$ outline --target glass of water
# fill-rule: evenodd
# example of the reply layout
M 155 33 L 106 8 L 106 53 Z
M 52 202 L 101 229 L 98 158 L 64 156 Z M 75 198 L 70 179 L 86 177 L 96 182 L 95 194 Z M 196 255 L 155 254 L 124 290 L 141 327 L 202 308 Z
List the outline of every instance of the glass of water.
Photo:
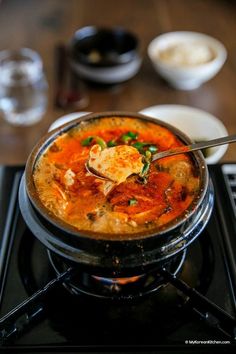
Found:
M 8 122 L 14 125 L 23 126 L 31 125 L 41 120 L 45 112 L 47 104 L 47 82 L 43 70 L 42 60 L 36 51 L 26 48 L 22 48 L 15 51 L 5 50 L 0 52 L 0 115 Z

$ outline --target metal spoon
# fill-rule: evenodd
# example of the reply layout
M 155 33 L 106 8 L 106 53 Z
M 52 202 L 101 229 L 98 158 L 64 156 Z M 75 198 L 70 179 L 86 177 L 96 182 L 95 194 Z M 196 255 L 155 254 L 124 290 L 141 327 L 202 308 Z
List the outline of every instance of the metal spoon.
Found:
M 215 139 L 207 141 L 200 142 L 182 146 L 175 148 L 167 150 L 154 154 L 151 158 L 151 162 L 155 161 L 162 158 L 179 154 L 184 153 L 188 153 L 193 151 L 200 150 L 208 148 L 225 144 L 229 143 L 236 142 L 236 135 L 232 135 L 224 137 Z M 88 161 L 87 161 L 85 165 L 86 168 L 89 173 L 95 177 L 98 178 L 109 181 L 112 181 L 105 176 L 101 175 L 100 175 L 98 171 L 96 171 L 90 167 Z
M 221 145 L 229 143 L 236 142 L 236 135 L 231 135 L 224 137 L 215 139 L 191 144 L 192 145 L 187 145 L 160 152 L 153 155 L 151 161 L 153 161 L 166 157 L 178 154 L 191 152 L 194 151 Z
M 85 163 L 85 167 L 88 173 L 93 176 L 100 179 L 108 181 L 112 181 L 109 178 L 100 174 L 99 173 L 99 172 L 94 169 L 93 168 L 89 166 L 89 162 L 87 160 Z

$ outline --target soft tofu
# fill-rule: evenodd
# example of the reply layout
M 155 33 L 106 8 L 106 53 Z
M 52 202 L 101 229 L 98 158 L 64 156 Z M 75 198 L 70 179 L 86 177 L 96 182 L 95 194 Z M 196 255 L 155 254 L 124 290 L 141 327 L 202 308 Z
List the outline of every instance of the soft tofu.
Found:
M 72 186 L 74 183 L 74 179 L 76 175 L 75 174 L 71 169 L 68 169 L 65 174 L 64 176 L 65 180 L 66 187 L 67 186 Z
M 121 145 L 109 148 L 103 150 L 100 146 L 96 144 L 90 149 L 89 165 L 92 169 L 96 171 L 101 175 L 107 178 L 117 184 L 124 182 L 130 175 L 135 174 L 139 174 L 144 166 L 142 162 L 142 155 L 138 152 L 136 148 L 126 145 Z

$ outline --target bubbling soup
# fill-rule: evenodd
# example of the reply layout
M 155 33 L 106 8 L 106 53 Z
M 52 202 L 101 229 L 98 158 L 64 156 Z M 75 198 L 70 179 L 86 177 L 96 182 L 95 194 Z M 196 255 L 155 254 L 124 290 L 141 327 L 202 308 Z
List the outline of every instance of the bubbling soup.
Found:
M 180 146 L 184 144 L 173 132 L 162 126 L 149 121 L 137 118 L 121 117 L 113 117 L 109 118 L 100 118 L 84 121 L 57 137 L 37 160 L 34 170 L 33 179 L 41 203 L 58 218 L 74 227 L 79 231 L 89 231 L 106 234 L 132 234 L 154 230 L 161 230 L 182 216 L 198 196 L 200 180 L 198 169 L 191 154 L 182 154 L 164 158 L 151 163 L 151 156 L 155 153 Z M 134 173 L 117 183 L 107 180 L 103 180 L 89 173 L 85 166 L 95 145 L 99 146 L 100 150 L 126 145 L 136 149 L 138 158 L 131 161 L 122 160 L 125 163 L 133 164 L 142 161 L 142 171 L 138 174 Z M 106 161 L 106 165 L 116 170 L 116 163 L 111 158 Z

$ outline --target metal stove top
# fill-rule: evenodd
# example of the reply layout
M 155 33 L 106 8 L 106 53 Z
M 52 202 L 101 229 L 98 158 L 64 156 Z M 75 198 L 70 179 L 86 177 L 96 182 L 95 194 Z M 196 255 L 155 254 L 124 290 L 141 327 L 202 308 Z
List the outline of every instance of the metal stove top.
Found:
M 157 291 L 146 296 L 128 301 L 107 301 L 92 298 L 83 294 L 73 296 L 62 284 L 62 279 L 55 281 L 55 272 L 49 261 L 47 250 L 27 229 L 19 211 L 18 202 L 18 187 L 23 170 L 19 167 L 0 167 L 0 241 L 1 246 L 0 263 L 0 318 L 8 314 L 9 322 L 0 322 L 0 333 L 2 337 L 0 349 L 4 352 L 49 353 L 55 352 L 78 353 L 88 352 L 97 353 L 127 352 L 190 353 L 198 351 L 202 353 L 218 352 L 235 350 L 233 327 L 235 322 L 229 319 L 236 318 L 236 219 L 234 209 L 235 198 L 236 164 L 209 166 L 215 190 L 215 208 L 209 223 L 204 231 L 194 243 L 188 248 L 183 266 L 177 275 L 177 279 L 171 278 Z M 34 293 L 37 300 L 27 307 L 27 312 L 23 311 L 14 323 L 11 319 L 10 312 Z M 48 293 L 45 284 L 52 284 Z

